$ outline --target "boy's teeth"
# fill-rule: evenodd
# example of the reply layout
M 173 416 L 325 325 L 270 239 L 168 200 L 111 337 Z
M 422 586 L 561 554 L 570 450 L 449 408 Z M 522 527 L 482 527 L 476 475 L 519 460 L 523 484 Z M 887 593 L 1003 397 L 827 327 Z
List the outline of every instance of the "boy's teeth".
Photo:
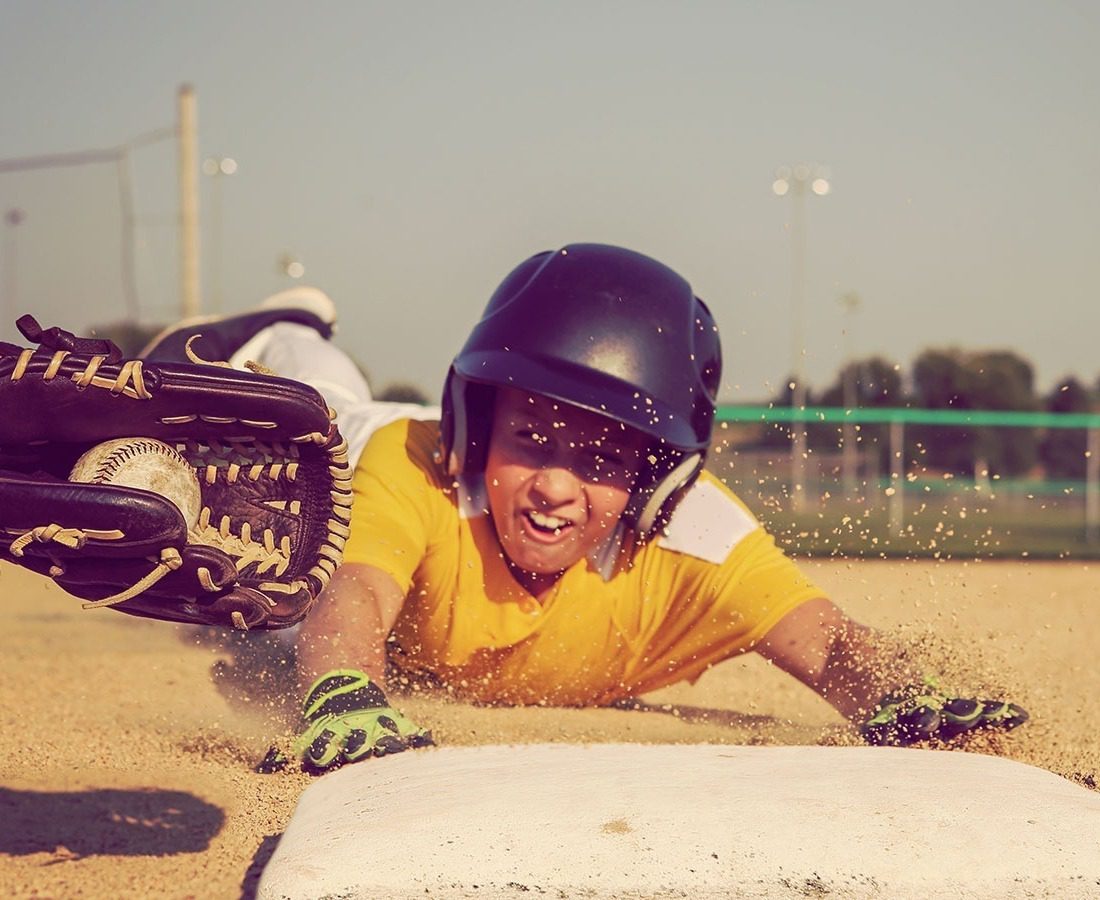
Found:
M 528 514 L 532 522 L 539 527 L 549 529 L 560 529 L 569 524 L 568 520 L 553 516 L 543 514 L 536 511 L 530 511 Z

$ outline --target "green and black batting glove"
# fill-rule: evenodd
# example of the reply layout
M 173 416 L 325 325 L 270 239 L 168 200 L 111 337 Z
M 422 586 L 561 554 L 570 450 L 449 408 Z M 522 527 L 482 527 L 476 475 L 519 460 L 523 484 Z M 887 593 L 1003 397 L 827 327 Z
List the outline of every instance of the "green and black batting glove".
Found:
M 294 753 L 302 759 L 304 769 L 322 771 L 373 756 L 381 756 L 434 744 L 430 731 L 422 729 L 391 707 L 382 690 L 363 671 L 349 669 L 331 671 L 318 679 L 309 690 L 302 707 L 307 726 L 295 743 Z
M 861 736 L 870 745 L 904 746 L 927 740 L 946 740 L 973 729 L 992 727 L 1007 731 L 1013 729 L 1027 721 L 1028 713 L 1016 704 L 1003 701 L 952 697 L 942 691 L 936 678 L 927 676 L 921 682 L 887 694 L 880 701 L 873 715 L 860 728 Z

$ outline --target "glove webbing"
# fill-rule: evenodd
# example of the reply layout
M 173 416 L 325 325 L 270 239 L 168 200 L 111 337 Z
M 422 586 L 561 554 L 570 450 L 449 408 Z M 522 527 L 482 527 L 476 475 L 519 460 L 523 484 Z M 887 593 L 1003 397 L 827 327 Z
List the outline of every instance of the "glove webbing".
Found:
M 290 445 L 277 442 L 269 444 L 250 438 L 202 443 L 189 441 L 179 448 L 190 458 L 200 480 L 212 485 L 221 477 L 230 485 L 243 477 L 254 482 L 265 476 L 274 481 L 280 478 L 293 482 L 298 477 L 300 450 L 295 444 L 323 442 L 326 438 L 317 432 L 292 438 Z M 251 523 L 243 522 L 239 534 L 232 533 L 230 518 L 223 515 L 215 527 L 212 523 L 212 510 L 204 505 L 192 535 L 197 542 L 215 546 L 235 558 L 238 571 L 256 563 L 258 575 L 274 570 L 275 577 L 281 576 L 290 565 L 293 550 L 290 537 L 285 535 L 277 542 L 273 531 L 264 529 L 258 540 L 253 536 Z M 334 504 L 333 515 L 326 523 L 327 533 L 325 542 L 318 550 L 321 557 L 309 572 L 326 587 L 341 559 L 343 549 L 350 534 L 351 476 L 348 464 L 346 440 L 327 451 L 331 462 L 327 469 L 334 483 L 330 496 Z M 216 465 L 208 461 L 212 454 L 218 461 L 227 461 L 231 452 L 242 458 L 259 455 L 275 459 L 291 458 L 289 462 Z M 304 585 L 299 579 L 292 584 L 263 583 L 260 589 L 293 594 Z M 274 504 L 297 515 L 300 510 L 300 500 L 289 500 Z

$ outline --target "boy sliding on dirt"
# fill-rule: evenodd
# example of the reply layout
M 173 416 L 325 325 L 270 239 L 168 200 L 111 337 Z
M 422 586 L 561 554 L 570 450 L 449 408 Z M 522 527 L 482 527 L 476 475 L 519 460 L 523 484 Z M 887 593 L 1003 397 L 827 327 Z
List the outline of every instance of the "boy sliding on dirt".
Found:
M 657 261 L 625 249 L 584 243 L 531 257 L 505 278 L 449 370 L 439 419 L 403 418 L 377 425 L 402 413 L 373 404 L 359 374 L 317 332 L 328 334 L 326 315 L 270 328 L 265 362 L 284 375 L 315 384 L 337 408 L 353 454 L 372 431 L 356 467 L 352 526 L 343 564 L 297 636 L 297 650 L 306 722 L 296 750 L 313 771 L 432 743 L 431 734 L 396 711 L 386 698 L 387 675 L 439 683 L 461 698 L 503 704 L 606 705 L 685 680 L 736 654 L 754 650 L 823 696 L 873 743 L 904 744 L 987 726 L 1014 728 L 1028 716 L 1014 703 L 954 697 L 897 656 L 875 632 L 849 619 L 784 555 L 740 500 L 704 469 L 722 370 L 718 328 L 685 279 Z M 272 310 L 191 329 L 226 334 L 233 350 L 281 314 Z

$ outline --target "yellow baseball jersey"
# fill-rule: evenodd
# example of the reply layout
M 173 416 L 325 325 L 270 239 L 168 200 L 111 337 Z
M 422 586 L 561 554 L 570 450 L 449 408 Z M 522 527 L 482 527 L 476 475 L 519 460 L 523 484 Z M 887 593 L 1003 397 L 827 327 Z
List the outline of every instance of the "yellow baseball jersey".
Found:
M 450 478 L 438 458 L 439 422 L 400 420 L 375 432 L 360 459 L 354 480 L 355 500 L 345 562 L 373 565 L 393 576 L 407 596 L 391 636 L 390 658 L 400 669 L 440 679 L 462 697 L 488 703 L 572 705 L 605 704 L 701 675 L 709 666 L 751 648 L 774 624 L 799 604 L 823 594 L 787 558 L 741 502 L 713 476 L 704 473 L 679 504 L 664 535 L 643 545 L 634 544 L 631 532 L 622 527 L 598 558 L 582 560 L 566 571 L 540 602 L 514 580 L 496 537 L 481 487 Z

